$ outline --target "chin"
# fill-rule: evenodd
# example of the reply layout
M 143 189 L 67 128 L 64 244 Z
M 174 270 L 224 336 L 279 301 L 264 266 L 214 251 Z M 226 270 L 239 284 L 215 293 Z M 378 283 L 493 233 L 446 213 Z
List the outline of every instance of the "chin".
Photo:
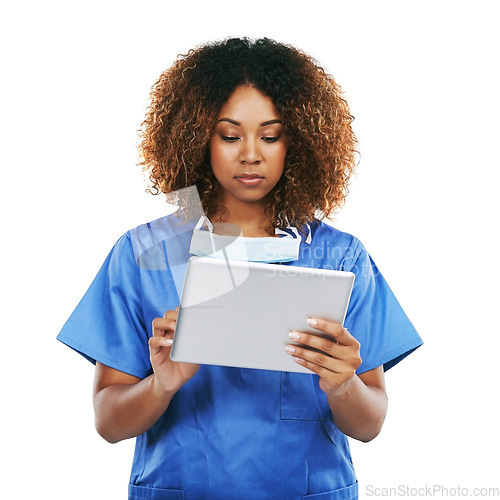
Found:
M 246 188 L 242 190 L 235 190 L 232 192 L 228 192 L 231 196 L 240 201 L 251 202 L 257 202 L 263 200 L 269 192 L 261 189 Z
M 263 201 L 265 197 L 265 195 L 261 195 L 263 196 L 242 196 L 236 197 L 239 201 L 249 203 L 259 203 Z

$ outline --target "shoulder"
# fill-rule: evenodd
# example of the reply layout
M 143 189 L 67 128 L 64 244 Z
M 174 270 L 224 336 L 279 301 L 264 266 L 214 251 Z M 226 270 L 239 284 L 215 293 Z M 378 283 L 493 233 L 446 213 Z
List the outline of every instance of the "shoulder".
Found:
M 311 250 L 317 253 L 321 251 L 326 257 L 340 259 L 344 264 L 347 267 L 358 259 L 360 255 L 366 253 L 366 249 L 360 240 L 354 235 L 334 227 L 331 222 L 326 223 L 322 220 L 315 219 L 310 223 L 311 239 Z
M 146 238 L 150 240 L 153 238 L 158 241 L 161 241 L 173 237 L 175 237 L 185 232 L 189 232 L 193 230 L 195 225 L 198 221 L 198 219 L 185 220 L 174 213 L 156 219 L 139 225 L 134 228 L 129 230 L 124 236 L 134 241 L 136 239 Z
M 118 239 L 113 249 L 112 259 L 120 263 L 127 262 L 143 270 L 166 270 L 166 260 L 177 263 L 187 261 L 192 232 L 199 219 L 186 220 L 174 214 L 170 214 L 137 226 L 129 230 Z
M 366 254 L 366 250 L 358 238 L 351 234 L 338 229 L 331 224 L 318 219 L 314 219 L 304 229 L 307 234 L 307 238 L 301 242 L 300 249 L 299 258 L 294 265 L 301 266 L 350 271 L 354 266 L 362 254 Z
M 128 231 L 122 238 L 129 239 L 135 252 L 144 250 L 161 244 L 174 245 L 184 241 L 190 237 L 198 219 L 185 220 L 175 214 L 170 214 L 140 225 Z
M 165 216 L 139 225 L 127 231 L 118 238 L 110 252 L 107 259 L 110 265 L 118 265 L 122 267 L 128 263 L 131 265 L 141 264 L 144 259 L 148 261 L 152 259 L 163 261 L 162 257 L 164 248 L 174 249 L 188 247 L 192 232 L 197 221 L 190 220 L 186 222 L 172 213 Z
M 334 227 L 331 222 L 325 222 L 324 220 L 314 219 L 310 224 L 312 240 L 318 242 L 331 241 L 337 244 L 350 247 L 356 247 L 362 245 L 360 240 L 355 236 L 347 232 L 339 230 L 338 228 Z

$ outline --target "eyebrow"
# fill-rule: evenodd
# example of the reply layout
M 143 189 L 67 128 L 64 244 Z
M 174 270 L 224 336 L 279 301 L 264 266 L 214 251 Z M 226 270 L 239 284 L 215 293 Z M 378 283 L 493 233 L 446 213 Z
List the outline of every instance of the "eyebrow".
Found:
M 266 121 L 260 124 L 261 128 L 262 127 L 277 123 L 282 124 L 282 120 L 278 119 L 274 119 L 272 120 Z M 230 118 L 221 118 L 217 123 L 221 122 L 223 121 L 228 122 L 236 126 L 241 126 L 241 123 L 237 121 Z

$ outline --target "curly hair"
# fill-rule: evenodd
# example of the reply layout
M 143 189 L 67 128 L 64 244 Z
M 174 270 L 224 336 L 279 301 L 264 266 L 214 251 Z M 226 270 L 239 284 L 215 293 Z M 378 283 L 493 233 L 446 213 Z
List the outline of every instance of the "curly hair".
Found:
M 266 211 L 275 227 L 284 227 L 291 221 L 300 226 L 318 216 L 329 216 L 342 206 L 347 195 L 349 178 L 354 169 L 356 156 L 356 139 L 351 126 L 353 119 L 339 85 L 313 58 L 292 46 L 278 43 L 270 39 L 232 38 L 198 47 L 178 57 L 174 64 L 162 74 L 152 88 L 150 105 L 140 131 L 141 140 L 139 147 L 143 165 L 152 183 L 151 194 L 170 193 L 193 185 L 197 187 L 203 208 L 207 214 L 214 214 L 220 201 L 221 188 L 212 172 L 209 160 L 209 142 L 214 130 L 220 109 L 238 86 L 252 85 L 272 100 L 281 116 L 288 145 L 283 175 L 278 183 L 266 197 Z

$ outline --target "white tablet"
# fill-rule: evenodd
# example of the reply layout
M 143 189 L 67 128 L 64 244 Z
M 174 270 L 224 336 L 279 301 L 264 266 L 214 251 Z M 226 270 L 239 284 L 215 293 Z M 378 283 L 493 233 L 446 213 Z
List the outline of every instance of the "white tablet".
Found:
M 312 332 L 319 335 L 319 331 L 310 328 L 305 320 L 310 317 L 324 318 L 343 324 L 354 280 L 354 274 L 350 272 L 309 268 L 286 265 L 258 263 L 203 257 L 191 257 L 188 262 L 171 354 L 171 360 L 193 363 L 307 373 L 312 372 L 297 364 L 283 348 L 290 343 L 289 334 L 291 330 Z

